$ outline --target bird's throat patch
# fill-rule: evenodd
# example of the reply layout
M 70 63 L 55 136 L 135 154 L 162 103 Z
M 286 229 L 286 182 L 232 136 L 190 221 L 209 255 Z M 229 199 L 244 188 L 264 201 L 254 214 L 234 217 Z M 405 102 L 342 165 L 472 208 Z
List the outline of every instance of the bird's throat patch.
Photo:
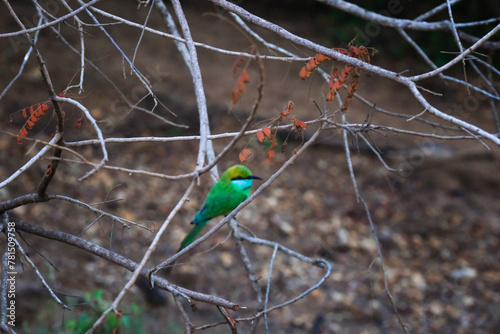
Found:
M 243 191 L 250 189 L 253 180 L 251 179 L 235 179 L 231 181 L 232 184 L 240 190 Z

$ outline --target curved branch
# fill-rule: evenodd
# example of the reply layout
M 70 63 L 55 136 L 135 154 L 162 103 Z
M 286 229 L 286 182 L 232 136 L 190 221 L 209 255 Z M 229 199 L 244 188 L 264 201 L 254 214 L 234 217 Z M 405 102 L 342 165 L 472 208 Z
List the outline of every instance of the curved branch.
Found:
M 68 98 L 60 97 L 55 97 L 56 101 L 69 103 L 75 106 L 82 111 L 85 115 L 87 119 L 92 125 L 97 134 L 103 155 L 102 160 L 91 170 L 79 179 L 80 182 L 93 174 L 101 168 L 108 160 L 108 153 L 105 145 L 104 138 L 102 132 L 98 126 L 97 123 L 88 110 L 88 109 L 78 102 L 72 99 Z
M 375 13 L 358 6 L 342 0 L 317 0 L 319 1 L 343 11 L 359 17 L 367 21 L 377 23 L 383 26 L 399 29 L 407 29 L 421 31 L 447 30 L 453 33 L 454 28 L 452 22 L 448 20 L 445 20 L 437 22 L 427 22 L 421 21 L 448 7 L 447 2 L 422 15 L 413 20 L 405 19 L 398 19 Z M 463 27 L 489 24 L 498 22 L 500 18 L 493 18 L 493 19 L 467 23 L 455 24 L 456 27 Z M 473 43 L 477 42 L 478 38 L 461 31 L 458 31 L 458 35 L 465 40 Z M 500 42 L 486 42 L 483 46 L 488 49 L 496 49 L 500 48 Z M 449 6 L 450 6 L 459 1 L 449 1 Z
M 45 24 L 40 25 L 36 27 L 28 29 L 24 29 L 14 32 L 10 33 L 6 33 L 0 34 L 0 38 L 12 37 L 39 31 L 45 28 L 55 25 L 64 21 L 68 19 L 85 10 L 89 7 L 95 4 L 101 0 L 93 0 L 84 4 L 75 10 L 70 13 L 56 19 Z M 8 0 L 4 0 L 4 2 L 6 1 Z
M 52 146 L 49 145 L 45 146 L 34 156 L 24 165 L 21 167 L 9 177 L 2 182 L 0 184 L 0 189 L 4 187 L 10 183 L 14 180 L 21 174 L 34 165 L 34 163 L 40 159 L 51 147 Z M 62 138 L 62 133 L 60 132 L 56 132 L 49 144 L 54 145 Z
M 9 221 L 13 221 L 17 230 L 23 231 L 43 238 L 58 241 L 73 246 L 91 254 L 98 256 L 108 261 L 116 264 L 128 270 L 133 271 L 137 269 L 139 265 L 135 262 L 121 255 L 83 239 L 73 235 L 59 231 L 57 231 L 38 225 L 33 225 L 25 222 L 13 217 L 8 217 Z M 220 306 L 234 310 L 238 310 L 241 305 L 230 302 L 222 298 L 197 292 L 175 285 L 160 277 L 152 276 L 155 285 L 174 294 L 180 292 L 188 296 L 194 300 Z M 147 277 L 147 271 L 143 269 L 140 273 L 142 277 Z
M 408 78 L 409 80 L 416 81 L 422 80 L 436 75 L 441 73 L 446 70 L 450 68 L 457 63 L 463 60 L 467 56 L 477 49 L 495 34 L 500 30 L 500 24 L 499 24 L 470 47 L 462 52 L 456 57 L 444 65 L 432 71 L 419 75 Z
M 275 33 L 285 39 L 314 51 L 330 57 L 336 60 L 353 65 L 381 77 L 387 78 L 407 86 L 416 98 L 429 112 L 442 119 L 488 139 L 500 147 L 500 138 L 493 134 L 487 132 L 476 126 L 444 113 L 434 107 L 421 95 L 414 81 L 416 77 L 411 78 L 403 77 L 396 73 L 364 62 L 355 58 L 347 56 L 328 48 L 322 46 L 311 41 L 293 34 L 279 26 L 263 19 L 226 0 L 210 0 L 214 3 L 229 11 L 237 14 L 246 20 Z M 500 24 L 495 28 L 489 33 L 495 32 L 500 28 Z M 456 61 L 461 61 L 460 55 Z M 484 41 L 483 37 L 480 41 Z

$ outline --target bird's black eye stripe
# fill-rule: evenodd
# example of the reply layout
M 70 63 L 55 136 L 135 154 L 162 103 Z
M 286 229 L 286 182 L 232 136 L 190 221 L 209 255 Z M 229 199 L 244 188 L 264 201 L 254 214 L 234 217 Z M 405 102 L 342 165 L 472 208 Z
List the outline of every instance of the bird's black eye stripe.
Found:
M 261 178 L 253 175 L 252 175 L 245 177 L 237 176 L 231 179 L 232 180 L 243 180 L 256 179 L 261 180 Z

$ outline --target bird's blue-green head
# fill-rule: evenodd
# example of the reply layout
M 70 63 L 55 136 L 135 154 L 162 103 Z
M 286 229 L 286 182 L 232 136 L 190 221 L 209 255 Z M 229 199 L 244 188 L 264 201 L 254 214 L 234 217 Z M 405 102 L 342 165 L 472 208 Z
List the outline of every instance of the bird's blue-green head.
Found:
M 260 179 L 262 178 L 252 175 L 251 171 L 245 166 L 241 165 L 236 165 L 227 169 L 222 175 L 220 179 L 223 183 L 230 183 L 236 188 L 240 191 L 247 192 L 249 193 L 252 182 L 255 179 Z

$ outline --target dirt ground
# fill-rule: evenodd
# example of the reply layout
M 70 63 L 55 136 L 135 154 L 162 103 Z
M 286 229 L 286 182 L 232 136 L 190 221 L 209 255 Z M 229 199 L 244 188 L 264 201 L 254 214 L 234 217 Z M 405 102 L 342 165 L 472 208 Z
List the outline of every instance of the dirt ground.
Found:
M 479 141 L 446 142 L 386 133 L 370 135 L 391 167 L 406 169 L 400 173 L 389 173 L 377 157 L 361 143 L 358 154 L 355 139 L 350 138 L 357 185 L 369 208 L 384 255 L 386 282 L 401 318 L 416 333 L 495 333 L 500 327 L 500 199 L 499 149 L 491 144 L 488 151 Z M 376 245 L 363 205 L 357 202 L 342 145 L 342 133 L 337 130 L 328 132 L 260 196 L 238 215 L 238 221 L 259 237 L 275 241 L 306 256 L 327 258 L 334 272 L 320 288 L 298 302 L 268 315 L 270 333 L 402 333 L 387 295 Z M 113 300 L 129 276 L 128 272 L 78 249 L 25 234 L 25 249 L 55 290 L 73 298 L 73 311 L 63 311 L 52 302 L 26 262 L 17 276 L 19 333 L 64 333 L 62 322 L 93 309 L 84 294 L 103 289 L 105 301 Z M 146 34 L 137 56 L 137 67 L 147 73 L 164 105 L 178 116 L 160 107 L 158 113 L 172 121 L 190 126 L 189 130 L 170 126 L 139 112 L 123 113 L 118 94 L 94 69 L 86 68 L 85 91 L 80 99 L 103 126 L 105 137 L 167 136 L 197 134 L 196 106 L 191 81 L 172 41 Z M 171 181 L 104 170 L 82 183 L 75 181 L 89 168 L 63 161 L 49 192 L 73 197 L 87 203 L 95 203 L 116 215 L 157 229 L 179 200 L 190 180 Z M 221 242 L 215 250 L 187 258 L 170 278 L 174 283 L 256 308 L 255 298 L 233 240 L 226 240 L 229 229 L 225 228 L 198 249 L 200 253 Z M 16 208 L 11 214 L 25 221 L 80 236 L 139 262 L 154 235 L 142 229 L 128 230 L 107 218 L 86 229 L 97 217 L 66 202 L 50 202 Z M 229 112 L 229 94 L 237 79 L 232 73 L 233 58 L 199 48 L 199 55 L 213 133 L 238 131 L 254 100 L 258 67 L 252 63 L 249 68 L 251 80 L 239 105 Z M 279 113 L 289 100 L 295 101 L 297 118 L 307 120 L 318 115 L 312 99 L 319 101 L 326 88 L 318 76 L 302 82 L 297 74 L 302 65 L 268 62 L 258 127 Z M 198 147 L 196 142 L 109 144 L 109 164 L 175 175 L 194 169 Z M 170 296 L 162 306 L 148 304 L 140 290 L 135 286 L 122 304 L 124 311 L 141 323 L 133 330 L 124 326 L 124 333 L 183 333 L 182 320 Z M 250 51 L 248 41 L 228 23 L 211 14 L 215 10 L 200 1 L 185 5 L 194 40 L 232 50 Z M 269 304 L 274 306 L 301 293 L 319 280 L 325 272 L 280 254 L 275 259 Z M 15 111 L 48 98 L 33 58 L 18 82 L 0 102 L 3 130 L 15 134 L 24 121 Z M 144 92 L 127 70 L 123 71 L 121 58 L 95 27 L 88 27 L 86 54 L 121 86 L 130 99 Z M 359 93 L 378 106 L 396 112 L 414 115 L 423 111 L 402 87 L 372 76 L 362 76 Z M 202 175 L 200 185 L 168 229 L 150 264 L 157 264 L 175 252 L 211 185 L 209 176 Z M 63 90 L 78 69 L 79 60 L 51 31 L 42 32 L 39 45 L 55 86 Z M 321 29 L 328 20 L 328 13 L 319 14 L 316 7 L 304 6 L 304 17 L 292 21 L 285 11 L 272 15 L 263 7 L 258 13 L 291 31 L 331 46 L 331 29 Z M 266 181 L 300 144 L 301 138 L 291 138 L 286 153 L 280 153 L 268 164 L 263 161 L 267 149 L 246 137 L 220 162 L 219 171 L 238 162 L 238 153 L 248 142 L 253 154 L 246 165 Z M 2 181 L 32 156 L 29 140 L 19 146 L 12 136 L 2 131 L 0 135 L 0 176 Z M 355 100 L 347 118 L 352 122 L 362 122 L 371 113 L 371 123 L 417 130 L 431 130 L 417 122 L 408 122 L 377 113 Z M 1 201 L 35 191 L 48 161 L 42 161 L 0 192 Z M 25 51 L 14 52 L 8 40 L 1 40 L 1 90 L 17 71 Z M 246 245 L 264 292 L 267 281 L 272 248 Z M 128 55 L 132 55 L 141 32 L 134 28 L 112 25 L 105 27 Z M 90 125 L 84 122 L 80 131 L 74 127 L 81 114 L 68 106 L 66 141 L 96 137 Z M 426 70 L 417 60 L 390 59 L 380 52 L 372 62 L 398 72 Z M 199 303 L 196 312 L 185 305 L 196 326 L 222 320 L 217 308 Z M 443 110 L 449 110 L 466 97 L 459 87 L 441 88 L 445 96 L 432 102 Z M 493 132 L 487 103 L 479 105 L 468 120 Z M 126 4 L 122 16 L 142 23 L 148 10 Z M 46 141 L 54 128 L 53 119 L 31 134 Z M 311 54 L 258 29 L 263 36 L 305 56 Z M 79 153 L 96 161 L 101 157 L 97 146 L 78 149 Z M 79 40 L 67 25 L 60 27 L 75 47 Z M 1 19 L 1 32 L 18 29 L 12 21 Z M 164 29 L 158 13 L 152 14 L 150 26 Z M 119 2 L 110 0 L 100 7 L 111 11 Z M 226 333 L 228 327 L 217 327 L 203 332 Z M 28 15 L 30 6 L 23 3 L 15 8 Z M 229 141 L 221 140 L 214 143 L 217 153 Z M 250 315 L 244 309 L 234 316 Z M 140 312 L 134 313 L 132 305 L 137 305 Z M 263 320 L 258 332 L 265 332 Z

